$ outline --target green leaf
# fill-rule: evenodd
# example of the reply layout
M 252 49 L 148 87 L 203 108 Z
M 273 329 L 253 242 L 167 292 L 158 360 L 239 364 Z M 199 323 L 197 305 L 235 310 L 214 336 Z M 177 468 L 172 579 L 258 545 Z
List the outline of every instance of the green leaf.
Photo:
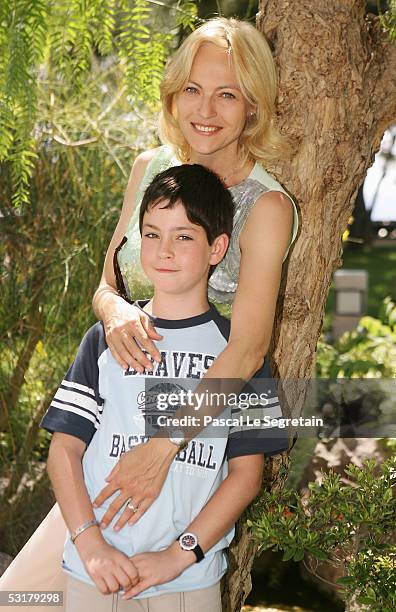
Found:
M 346 585 L 351 585 L 355 583 L 356 582 L 354 578 L 351 576 L 344 576 L 336 580 L 337 584 Z
M 372 605 L 376 603 L 376 600 L 373 599 L 369 597 L 363 596 L 358 596 L 357 599 L 358 603 L 360 603 L 368 605 Z
M 283 557 L 282 556 L 282 561 L 288 561 L 293 558 L 296 552 L 296 550 L 294 549 L 289 549 L 285 551 Z
M 308 549 L 310 553 L 318 559 L 321 560 L 327 560 L 328 558 L 328 554 L 324 551 L 322 549 L 311 547 Z
M 300 549 L 302 550 L 299 550 L 294 554 L 293 559 L 296 563 L 297 562 L 301 561 L 304 557 L 305 552 L 304 549 Z
M 369 587 L 367 587 L 366 590 L 367 596 L 373 600 L 374 602 L 377 599 L 376 594 L 373 588 Z

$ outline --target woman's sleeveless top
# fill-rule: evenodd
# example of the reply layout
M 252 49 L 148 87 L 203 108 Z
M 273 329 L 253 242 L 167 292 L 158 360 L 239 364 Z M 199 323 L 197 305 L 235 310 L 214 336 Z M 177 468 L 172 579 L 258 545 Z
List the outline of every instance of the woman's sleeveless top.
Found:
M 240 263 L 240 255 L 239 238 L 247 218 L 257 199 L 264 193 L 270 191 L 279 191 L 288 196 L 293 205 L 293 227 L 289 245 L 284 257 L 286 258 L 291 245 L 295 239 L 298 228 L 298 219 L 296 206 L 292 199 L 277 181 L 270 176 L 257 161 L 249 176 L 239 184 L 229 188 L 234 200 L 235 208 L 232 234 L 228 251 L 225 257 L 217 266 L 209 280 L 208 294 L 210 300 L 219 304 L 233 302 L 238 283 Z M 152 285 L 143 272 L 140 262 L 140 245 L 141 239 L 139 229 L 139 210 L 143 195 L 145 190 L 156 174 L 172 166 L 180 165 L 180 162 L 169 147 L 163 145 L 148 165 L 137 193 L 135 209 L 128 226 L 126 234 L 127 240 L 118 253 L 118 262 L 128 294 L 133 299 L 146 298 L 152 296 L 153 290 Z

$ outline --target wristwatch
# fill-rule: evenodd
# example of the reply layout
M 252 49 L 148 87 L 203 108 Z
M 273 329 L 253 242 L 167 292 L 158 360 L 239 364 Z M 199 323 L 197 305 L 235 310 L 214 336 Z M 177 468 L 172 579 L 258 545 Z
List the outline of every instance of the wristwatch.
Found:
M 177 539 L 181 548 L 186 551 L 191 551 L 195 553 L 197 563 L 204 559 L 204 554 L 199 544 L 198 543 L 198 539 L 196 535 L 190 532 L 186 532 L 181 534 Z
M 184 437 L 184 433 L 182 429 L 171 429 L 169 432 L 169 440 L 178 447 L 179 451 L 181 451 L 185 448 L 186 448 L 188 444 L 188 440 Z

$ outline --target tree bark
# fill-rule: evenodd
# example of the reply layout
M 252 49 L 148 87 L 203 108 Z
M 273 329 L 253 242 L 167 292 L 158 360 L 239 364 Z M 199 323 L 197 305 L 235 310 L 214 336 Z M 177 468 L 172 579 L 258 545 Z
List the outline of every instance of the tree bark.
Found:
M 255 556 L 258 550 L 258 546 L 257 542 L 253 541 L 245 522 L 244 515 L 237 523 L 235 537 L 229 549 L 228 557 L 229 563 L 229 568 L 224 580 L 222 582 L 222 608 L 223 612 L 234 612 L 240 609 L 251 590 L 252 585 L 250 574 Z M 289 464 L 289 459 L 286 453 L 284 453 L 266 461 L 263 477 L 263 489 L 276 489 L 280 487 L 286 477 Z M 283 479 L 279 476 L 282 467 Z
M 378 148 L 384 131 L 396 118 L 396 47 L 382 31 L 378 17 L 365 15 L 365 0 L 261 0 L 257 17 L 257 27 L 272 44 L 279 77 L 278 120 L 282 132 L 290 137 L 294 152 L 293 157 L 268 169 L 295 197 L 299 206 L 300 228 L 297 241 L 292 250 L 282 280 L 271 348 L 273 370 L 284 380 L 309 378 L 313 371 L 316 346 L 320 334 L 326 300 L 333 273 L 342 263 L 342 236 L 352 212 L 357 192 Z M 238 539 L 231 551 L 232 561 L 223 595 L 223 610 L 239 610 L 250 587 L 250 570 L 255 549 L 245 528 L 238 527 Z M 304 383 L 287 387 L 287 404 L 292 407 L 293 416 L 300 415 L 304 401 Z M 274 460 L 272 464 L 272 481 L 276 484 L 280 461 Z

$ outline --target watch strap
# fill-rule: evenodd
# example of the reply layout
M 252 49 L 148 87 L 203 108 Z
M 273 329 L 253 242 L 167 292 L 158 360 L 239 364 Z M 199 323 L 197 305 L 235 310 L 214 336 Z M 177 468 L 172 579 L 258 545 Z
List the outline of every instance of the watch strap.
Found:
M 194 547 L 193 551 L 196 557 L 196 562 L 198 563 L 204 559 L 204 554 L 199 544 L 198 544 Z

